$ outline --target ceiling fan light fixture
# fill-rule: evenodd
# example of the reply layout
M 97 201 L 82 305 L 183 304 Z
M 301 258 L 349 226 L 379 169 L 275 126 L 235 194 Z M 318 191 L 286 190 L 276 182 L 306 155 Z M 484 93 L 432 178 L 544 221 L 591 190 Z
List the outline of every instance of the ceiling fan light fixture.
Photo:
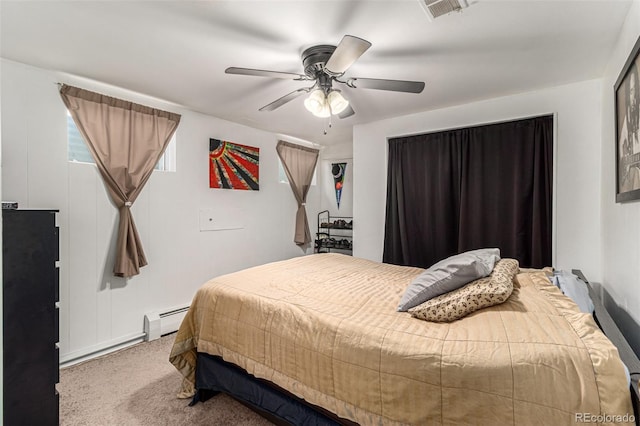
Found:
M 304 102 L 305 108 L 315 116 L 325 118 L 333 114 L 338 114 L 344 111 L 348 107 L 349 103 L 341 94 L 340 91 L 332 90 L 326 96 L 322 89 L 316 89 L 310 93 L 310 94 Z
M 322 112 L 326 105 L 326 99 L 323 90 L 319 89 L 315 89 L 317 90 L 313 90 L 304 102 L 305 108 L 312 113 L 316 115 Z
M 348 107 L 349 103 L 341 94 L 338 90 L 331 90 L 327 97 L 327 102 L 330 106 L 331 113 L 338 114 L 344 111 Z
M 320 118 L 325 118 L 330 116 L 331 115 L 330 110 L 328 104 L 325 104 L 324 108 L 318 112 L 313 112 L 313 115 Z

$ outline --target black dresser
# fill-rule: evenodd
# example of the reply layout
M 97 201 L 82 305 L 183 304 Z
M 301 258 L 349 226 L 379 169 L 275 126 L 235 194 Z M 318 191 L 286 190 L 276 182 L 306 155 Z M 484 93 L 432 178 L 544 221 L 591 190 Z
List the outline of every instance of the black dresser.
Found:
M 56 303 L 59 297 L 59 274 L 56 262 L 59 258 L 59 233 L 56 224 L 56 210 L 3 210 L 3 324 L 4 348 L 3 418 L 5 426 L 59 425 L 59 396 L 55 386 L 59 379 L 59 357 L 57 343 L 59 339 L 59 318 Z

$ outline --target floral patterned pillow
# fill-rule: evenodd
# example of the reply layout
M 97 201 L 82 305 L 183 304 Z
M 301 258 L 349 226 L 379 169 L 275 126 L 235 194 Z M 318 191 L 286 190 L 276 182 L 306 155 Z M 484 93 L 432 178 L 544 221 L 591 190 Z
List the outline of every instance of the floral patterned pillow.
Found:
M 436 322 L 452 322 L 480 309 L 505 302 L 513 291 L 513 279 L 519 272 L 519 262 L 514 259 L 500 259 L 489 276 L 475 280 L 460 288 L 436 297 L 408 310 L 411 315 L 416 318 Z

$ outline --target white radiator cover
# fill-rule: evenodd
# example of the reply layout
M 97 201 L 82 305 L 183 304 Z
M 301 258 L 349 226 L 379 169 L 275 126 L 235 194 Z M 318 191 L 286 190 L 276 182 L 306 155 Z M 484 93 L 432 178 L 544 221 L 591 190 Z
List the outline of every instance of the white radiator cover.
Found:
M 156 340 L 162 336 L 177 331 L 189 308 L 189 305 L 184 305 L 160 311 L 155 311 L 145 314 L 144 321 L 145 340 L 148 341 Z

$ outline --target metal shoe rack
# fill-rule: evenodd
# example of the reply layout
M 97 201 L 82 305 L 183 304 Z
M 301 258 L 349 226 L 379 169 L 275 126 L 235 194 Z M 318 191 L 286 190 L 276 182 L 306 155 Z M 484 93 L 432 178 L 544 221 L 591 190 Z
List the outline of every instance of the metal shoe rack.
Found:
M 315 242 L 315 253 L 321 253 L 338 252 L 351 255 L 353 248 L 353 217 L 341 216 L 332 216 L 327 209 L 318 213 L 317 230 Z

